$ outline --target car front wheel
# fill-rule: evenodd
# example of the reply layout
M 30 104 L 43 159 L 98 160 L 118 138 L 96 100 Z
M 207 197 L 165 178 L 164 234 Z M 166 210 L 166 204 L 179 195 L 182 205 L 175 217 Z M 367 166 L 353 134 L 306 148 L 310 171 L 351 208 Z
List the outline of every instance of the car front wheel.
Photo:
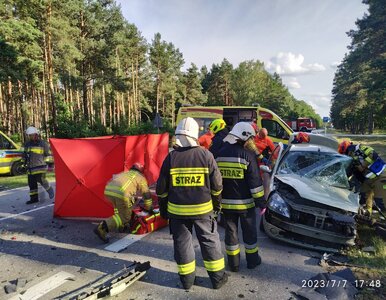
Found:
M 14 162 L 11 168 L 11 175 L 14 176 L 21 175 L 26 173 L 26 170 L 22 162 L 21 161 L 18 161 Z

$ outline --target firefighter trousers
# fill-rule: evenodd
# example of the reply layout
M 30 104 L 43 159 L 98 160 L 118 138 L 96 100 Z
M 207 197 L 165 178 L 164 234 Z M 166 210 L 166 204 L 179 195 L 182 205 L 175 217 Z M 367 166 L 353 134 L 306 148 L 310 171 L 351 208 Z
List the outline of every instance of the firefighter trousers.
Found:
M 371 209 L 373 205 L 373 201 L 375 201 L 377 205 L 380 209 L 385 210 L 386 204 L 386 171 L 384 171 L 378 176 L 374 178 L 365 180 L 362 184 L 360 189 L 361 193 L 365 193 L 366 195 L 366 204 L 367 208 L 371 210 Z
M 109 196 L 105 197 L 113 204 L 114 210 L 114 214 L 110 218 L 105 221 L 109 232 L 114 232 L 123 231 L 126 225 L 127 226 L 130 221 L 132 213 L 132 201 L 129 201 Z
M 238 236 L 238 225 L 240 221 L 247 263 L 247 268 L 255 268 L 259 263 L 259 259 L 257 243 L 257 232 L 256 211 L 254 207 L 243 213 L 234 213 L 223 211 L 223 215 L 225 220 L 225 246 L 230 270 L 235 271 L 239 270 L 240 260 L 240 246 Z
M 191 219 L 170 219 L 169 224 L 174 243 L 174 257 L 178 267 L 178 271 L 182 284 L 185 289 L 189 289 L 193 285 L 195 278 L 195 255 L 192 232 L 194 227 L 197 238 L 199 242 L 205 267 L 211 280 L 213 287 L 223 278 L 225 267 L 224 257 L 221 251 L 221 244 L 219 235 L 217 229 L 217 223 L 213 216 L 207 216 L 200 219 L 193 220 Z
M 46 173 L 39 173 L 35 174 L 28 174 L 28 183 L 30 191 L 29 193 L 30 197 L 30 200 L 35 202 L 39 200 L 38 189 L 38 183 L 40 183 L 43 187 L 49 194 L 53 192 L 52 188 L 46 178 Z

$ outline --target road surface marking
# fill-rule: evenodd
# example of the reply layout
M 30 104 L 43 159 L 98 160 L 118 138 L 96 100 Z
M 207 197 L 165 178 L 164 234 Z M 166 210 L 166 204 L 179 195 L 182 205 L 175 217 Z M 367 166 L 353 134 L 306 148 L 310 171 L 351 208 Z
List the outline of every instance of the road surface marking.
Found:
M 149 234 L 143 234 L 139 235 L 129 234 L 123 238 L 111 244 L 104 248 L 105 250 L 113 252 L 117 252 L 116 253 L 121 251 L 128 247 L 130 245 L 140 240 L 144 237 L 148 235 Z
M 44 206 L 40 207 L 30 210 L 17 214 L 11 214 L 11 215 L 6 217 L 0 218 L 0 222 L 8 219 L 12 219 L 17 217 L 18 216 L 26 214 L 43 209 L 45 209 L 45 208 L 53 206 L 55 204 L 51 204 Z
M 62 271 L 58 273 L 39 283 L 26 290 L 23 294 L 19 294 L 11 298 L 10 300 L 33 300 L 38 299 L 40 298 L 54 289 L 65 283 L 68 279 L 74 278 L 75 276 L 69 273 Z

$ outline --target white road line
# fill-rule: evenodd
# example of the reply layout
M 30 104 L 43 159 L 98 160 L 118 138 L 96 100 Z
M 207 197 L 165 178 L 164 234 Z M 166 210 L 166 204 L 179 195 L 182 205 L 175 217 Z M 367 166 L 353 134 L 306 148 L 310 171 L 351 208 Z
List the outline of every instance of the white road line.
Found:
M 121 251 L 128 247 L 130 245 L 140 240 L 144 237 L 148 235 L 149 234 L 143 234 L 139 235 L 129 234 L 123 238 L 111 244 L 104 248 L 105 250 L 113 252 L 117 252 L 116 253 Z
M 17 214 L 13 214 L 9 216 L 1 218 L 0 217 L 0 222 L 8 219 L 12 219 L 17 217 L 18 216 L 26 214 L 43 209 L 45 209 L 45 208 L 53 206 L 55 204 L 51 204 L 44 206 L 40 207 L 27 211 Z
M 58 287 L 63 284 L 69 279 L 74 278 L 75 276 L 69 273 L 62 271 L 58 273 L 39 283 L 26 290 L 23 294 L 19 294 L 14 296 L 9 300 L 35 300 L 40 298 L 52 290 Z

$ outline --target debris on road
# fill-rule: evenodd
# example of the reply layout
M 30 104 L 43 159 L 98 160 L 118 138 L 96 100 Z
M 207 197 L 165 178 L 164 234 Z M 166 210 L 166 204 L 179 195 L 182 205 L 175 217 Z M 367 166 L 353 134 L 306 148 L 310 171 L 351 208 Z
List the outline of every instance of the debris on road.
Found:
M 20 289 L 24 288 L 27 283 L 27 279 L 25 278 L 18 278 L 18 279 L 10 281 L 9 283 L 4 286 L 4 289 L 7 294 L 13 293 Z
M 113 296 L 117 295 L 122 292 L 133 283 L 141 278 L 145 275 L 147 270 L 151 267 L 149 261 L 143 263 L 135 262 L 130 266 L 113 274 L 108 275 L 104 277 L 100 280 L 92 285 L 84 288 L 79 291 L 79 289 L 64 296 L 59 299 L 81 300 L 80 299 L 84 300 L 99 299 L 108 296 Z

